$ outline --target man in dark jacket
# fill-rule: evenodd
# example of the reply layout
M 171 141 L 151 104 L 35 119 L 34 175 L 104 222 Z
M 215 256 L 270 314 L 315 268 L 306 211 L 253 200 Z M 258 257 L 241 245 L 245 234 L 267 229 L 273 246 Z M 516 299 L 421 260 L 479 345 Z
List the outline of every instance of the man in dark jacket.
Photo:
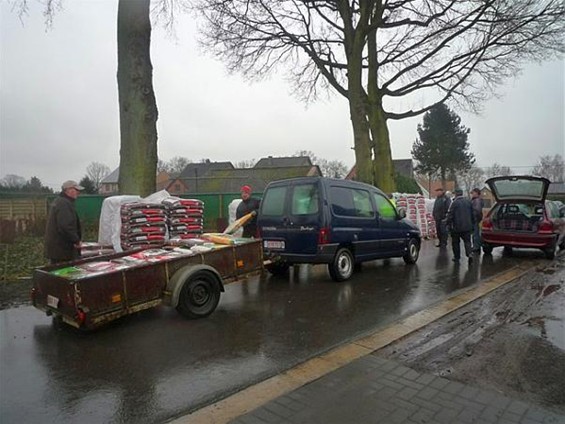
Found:
M 80 221 L 75 208 L 75 200 L 79 195 L 83 188 L 74 181 L 70 180 L 62 183 L 62 190 L 59 196 L 51 204 L 47 222 L 45 237 L 45 257 L 49 259 L 51 263 L 56 263 L 70 261 L 79 258 L 80 254 L 81 228 Z
M 484 206 L 483 198 L 482 200 L 481 195 L 481 190 L 478 188 L 474 188 L 471 192 L 471 200 L 473 211 L 474 220 L 472 241 L 474 253 L 480 253 L 481 248 L 481 244 L 480 223 L 482 221 L 483 215 L 482 211 Z
M 445 193 L 443 188 L 439 187 L 441 188 L 436 189 L 436 199 L 434 203 L 433 210 L 432 214 L 435 221 L 438 240 L 437 247 L 444 248 L 447 246 L 447 242 L 448 234 L 445 221 L 451 202 L 450 198 L 447 197 Z
M 474 222 L 472 205 L 469 199 L 463 197 L 463 191 L 457 188 L 454 192 L 456 197 L 451 204 L 447 216 L 447 223 L 452 239 L 453 261 L 459 262 L 461 254 L 460 247 L 460 240 L 464 241 L 465 252 L 469 262 L 473 261 L 471 242 L 471 233 L 473 229 L 473 222 Z
M 260 201 L 256 198 L 252 198 L 251 195 L 252 191 L 250 186 L 244 185 L 241 189 L 241 195 L 242 201 L 238 206 L 236 210 L 236 219 L 239 219 L 244 216 L 252 212 L 257 213 L 260 205 Z M 247 238 L 256 237 L 257 229 L 257 219 L 255 215 L 254 217 L 243 226 L 243 237 Z

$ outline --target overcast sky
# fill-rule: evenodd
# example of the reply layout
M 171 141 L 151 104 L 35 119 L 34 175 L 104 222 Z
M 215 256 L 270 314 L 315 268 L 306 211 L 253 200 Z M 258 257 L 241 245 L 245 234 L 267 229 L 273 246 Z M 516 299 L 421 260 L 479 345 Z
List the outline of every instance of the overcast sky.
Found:
M 118 2 L 114 0 L 63 0 L 64 9 L 56 13 L 52 29 L 46 29 L 40 3 L 31 0 L 29 15 L 21 22 L 11 6 L 12 1 L 0 0 L 0 179 L 9 173 L 28 178 L 36 176 L 46 185 L 56 188 L 66 179 L 81 180 L 91 162 L 101 162 L 113 169 L 119 165 L 119 124 L 116 75 L 117 63 L 116 23 Z M 292 97 L 282 75 L 275 75 L 267 81 L 250 84 L 237 75 L 227 75 L 224 65 L 199 51 L 196 41 L 196 26 L 191 16 L 183 16 L 177 21 L 176 40 L 159 27 L 153 28 L 151 53 L 154 70 L 154 86 L 159 113 L 158 128 L 158 149 L 160 159 L 166 160 L 180 155 L 196 162 L 205 157 L 213 161 L 238 161 L 269 156 L 289 156 L 300 150 L 310 150 L 321 158 L 344 161 L 350 167 L 354 161 L 352 134 L 347 104 L 343 98 L 334 96 L 307 107 Z M 478 166 L 488 167 L 496 162 L 513 168 L 514 173 L 525 172 L 543 155 L 565 154 L 564 65 L 563 61 L 526 65 L 523 72 L 498 90 L 502 97 L 486 103 L 481 117 L 459 111 L 463 124 L 471 129 L 470 150 L 476 155 Z M 409 158 L 412 145 L 417 135 L 416 127 L 423 117 L 390 123 L 393 159 Z

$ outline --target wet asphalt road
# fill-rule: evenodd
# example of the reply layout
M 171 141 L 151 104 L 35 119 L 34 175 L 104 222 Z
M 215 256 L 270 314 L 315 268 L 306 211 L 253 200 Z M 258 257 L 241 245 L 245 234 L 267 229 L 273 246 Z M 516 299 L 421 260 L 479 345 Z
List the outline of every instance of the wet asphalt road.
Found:
M 302 266 L 286 278 L 266 275 L 228 285 L 217 310 L 209 318 L 193 321 L 185 320 L 172 309 L 161 307 L 131 316 L 95 333 L 85 335 L 54 328 L 50 318 L 31 306 L 0 311 L 0 423 L 93 423 L 108 422 L 145 423 L 164 422 L 192 411 L 284 370 L 341 344 L 439 301 L 454 291 L 474 284 L 525 260 L 544 261 L 542 252 L 524 251 L 512 257 L 502 257 L 498 248 L 492 257 L 482 256 L 472 266 L 463 261 L 458 267 L 451 262 L 451 253 L 440 254 L 431 242 L 425 242 L 418 263 L 409 267 L 400 259 L 363 264 L 363 270 L 346 283 L 332 283 L 324 266 Z

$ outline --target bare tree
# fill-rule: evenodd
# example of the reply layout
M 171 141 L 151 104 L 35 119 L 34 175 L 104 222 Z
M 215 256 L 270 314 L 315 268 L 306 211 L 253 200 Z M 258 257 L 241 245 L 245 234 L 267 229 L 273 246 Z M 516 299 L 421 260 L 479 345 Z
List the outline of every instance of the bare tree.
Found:
M 21 189 L 26 183 L 26 182 L 25 178 L 18 175 L 12 174 L 7 174 L 0 181 L 0 185 L 6 188 L 11 189 Z
M 245 160 L 240 161 L 235 164 L 235 168 L 252 168 L 257 162 L 257 161 L 254 157 L 253 159 Z
M 540 157 L 538 164 L 533 168 L 532 173 L 536 175 L 542 176 L 548 178 L 552 182 L 565 182 L 565 167 L 563 157 L 560 155 L 551 156 L 549 155 L 545 155 Z
M 280 67 L 285 68 L 297 94 L 307 101 L 316 99 L 320 91 L 330 88 L 348 99 L 352 124 L 357 176 L 360 180 L 375 184 L 388 192 L 394 192 L 394 171 L 392 163 L 388 121 L 415 116 L 448 99 L 477 111 L 482 103 L 505 78 L 515 75 L 521 64 L 527 61 L 549 59 L 563 52 L 564 5 L 562 0 L 318 0 L 305 1 L 293 0 L 199 0 L 198 9 L 206 19 L 202 44 L 219 58 L 225 60 L 230 71 L 238 71 L 251 79 L 264 77 Z M 402 105 L 393 109 L 392 104 Z
M 86 175 L 93 184 L 95 189 L 98 190 L 100 187 L 101 182 L 105 177 L 109 175 L 111 171 L 109 167 L 101 163 L 97 162 L 92 162 L 87 166 L 86 171 Z
M 188 164 L 192 163 L 192 161 L 184 157 L 179 156 L 175 156 L 169 160 L 165 163 L 165 170 L 170 174 L 176 173 L 180 173 L 185 169 Z
M 315 163 L 320 169 L 322 171 L 322 175 L 332 178 L 344 178 L 347 174 L 349 170 L 345 163 L 337 160 L 333 160 L 329 161 L 325 159 L 320 159 Z
M 495 162 L 491 167 L 485 168 L 485 175 L 486 179 L 497 176 L 508 176 L 513 174 L 511 169 L 507 166 L 503 166 Z
M 467 171 L 457 173 L 457 179 L 463 187 L 464 186 L 467 190 L 472 190 L 473 188 L 477 188 L 481 189 L 484 185 L 485 177 L 485 173 L 483 169 L 473 164 L 470 169 L 466 170 Z
M 151 25 L 150 21 L 151 7 L 151 0 L 118 0 L 118 26 L 117 30 L 118 52 L 118 68 L 117 73 L 120 116 L 120 164 L 119 187 L 121 193 L 147 195 L 154 191 L 156 186 L 155 178 L 157 166 L 157 136 L 156 123 L 158 114 L 152 81 L 152 66 L 150 56 Z M 156 0 L 153 9 L 154 19 L 170 30 L 173 24 L 175 12 L 183 8 L 185 2 L 181 0 Z M 51 26 L 56 12 L 63 8 L 63 0 L 44 0 L 44 13 L 47 27 Z M 13 8 L 22 19 L 28 12 L 28 0 L 15 0 Z

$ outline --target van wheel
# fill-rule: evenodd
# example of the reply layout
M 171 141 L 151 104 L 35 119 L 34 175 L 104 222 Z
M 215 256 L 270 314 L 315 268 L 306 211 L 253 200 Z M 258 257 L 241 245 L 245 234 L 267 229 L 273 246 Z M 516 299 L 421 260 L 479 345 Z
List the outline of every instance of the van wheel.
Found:
M 221 293 L 220 284 L 216 276 L 210 272 L 206 271 L 198 271 L 190 277 L 181 290 L 177 307 L 177 311 L 182 315 L 188 318 L 201 318 L 210 315 L 216 308 L 219 302 Z
M 350 278 L 353 273 L 354 266 L 354 262 L 352 253 L 346 248 L 340 248 L 337 252 L 332 263 L 328 264 L 328 269 L 331 277 L 334 281 L 339 282 L 344 281 Z
M 403 256 L 403 260 L 408 264 L 414 264 L 418 260 L 420 247 L 419 244 L 416 239 L 411 239 L 408 243 L 407 250 L 406 254 Z

